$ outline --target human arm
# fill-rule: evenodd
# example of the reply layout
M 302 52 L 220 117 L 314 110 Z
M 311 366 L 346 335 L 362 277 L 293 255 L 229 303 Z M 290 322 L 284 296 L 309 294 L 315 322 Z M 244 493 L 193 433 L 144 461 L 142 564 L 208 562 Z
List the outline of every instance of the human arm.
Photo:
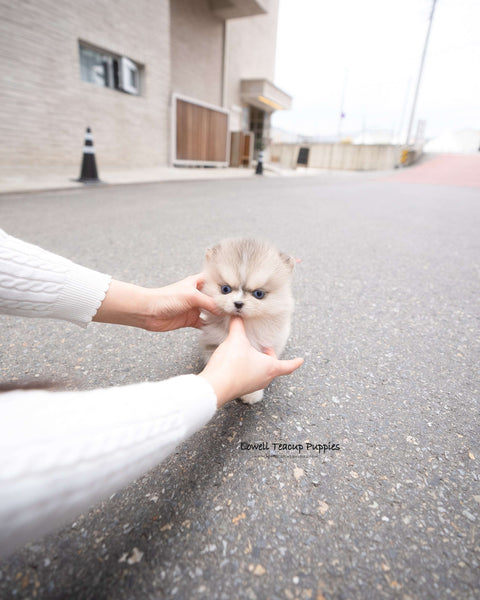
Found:
M 0 463 L 0 556 L 60 525 L 143 474 L 170 454 L 176 446 L 208 422 L 218 408 L 229 400 L 264 387 L 276 376 L 290 373 L 301 365 L 304 360 L 279 361 L 271 354 L 259 353 L 249 345 L 241 319 L 233 318 L 229 336 L 217 349 L 200 375 L 184 375 L 164 381 L 78 392 L 14 391 L 0 395 L 0 455 L 5 458 Z
M 151 331 L 167 331 L 184 327 L 201 327 L 202 321 L 200 317 L 201 310 L 206 310 L 213 313 L 218 314 L 218 310 L 213 299 L 200 291 L 204 280 L 202 274 L 198 274 L 186 278 L 176 283 L 160 288 L 147 288 L 114 280 L 110 284 L 104 300 L 93 318 L 97 322 L 112 323 L 139 327 Z
M 0 453 L 3 458 L 0 462 L 0 555 L 5 555 L 22 544 L 38 537 L 79 514 L 143 474 L 170 454 L 176 446 L 208 422 L 216 411 L 216 399 L 213 389 L 206 381 L 195 375 L 184 375 L 169 380 L 87 391 L 64 392 L 32 391 L 13 391 L 0 395 Z
M 84 327 L 89 323 L 104 299 L 111 280 L 110 276 L 78 265 L 67 259 L 9 235 L 0 229 L 0 313 L 18 316 L 51 318 L 65 320 Z
M 218 312 L 213 299 L 199 291 L 203 282 L 202 275 L 194 275 L 174 284 L 160 288 L 151 289 L 115 280 L 108 275 L 80 266 L 65 258 L 13 237 L 0 230 L 0 313 L 20 316 L 52 318 L 66 320 L 85 327 L 92 321 L 121 324 L 139 327 L 152 331 L 165 331 L 182 327 L 197 327 L 201 326 L 200 311 Z

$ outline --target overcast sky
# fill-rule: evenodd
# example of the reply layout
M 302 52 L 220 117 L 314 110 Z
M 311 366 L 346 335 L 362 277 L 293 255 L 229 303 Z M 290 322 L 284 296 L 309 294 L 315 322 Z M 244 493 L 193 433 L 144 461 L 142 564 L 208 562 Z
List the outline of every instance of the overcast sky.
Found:
M 406 130 L 433 0 L 280 0 L 277 45 L 275 84 L 294 97 L 292 110 L 274 112 L 273 125 L 286 130 L 307 135 L 337 135 L 344 89 L 344 117 L 341 131 L 348 134 L 368 130 Z M 427 121 L 426 138 L 438 135 L 447 130 L 480 129 L 480 0 L 437 0 L 416 115 Z

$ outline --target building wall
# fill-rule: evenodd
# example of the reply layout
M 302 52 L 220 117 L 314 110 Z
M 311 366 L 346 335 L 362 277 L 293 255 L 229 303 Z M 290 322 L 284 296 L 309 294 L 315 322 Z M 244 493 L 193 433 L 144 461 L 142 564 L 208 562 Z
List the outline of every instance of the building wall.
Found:
M 240 83 L 242 79 L 267 79 L 273 82 L 274 77 L 278 11 L 278 0 L 264 0 L 264 4 L 267 14 L 244 18 L 228 20 L 227 25 L 227 75 L 226 106 L 231 112 L 231 130 L 242 130 L 242 105 L 240 91 Z
M 209 6 L 208 0 L 171 0 L 170 4 L 171 16 L 171 41 L 172 91 L 218 106 L 222 105 L 223 51 L 223 20 L 214 15 Z
M 225 23 L 226 80 L 223 92 L 224 21 L 217 17 L 210 9 L 208 0 L 171 0 L 171 46 L 172 68 L 172 91 L 184 94 L 193 98 L 219 106 L 223 106 L 230 111 L 230 126 L 232 130 L 242 130 L 242 104 L 240 92 L 240 79 L 266 78 L 273 81 L 274 74 L 278 11 L 278 0 L 264 0 L 263 4 L 268 11 L 266 15 L 229 19 Z
M 91 126 L 100 176 L 103 169 L 156 166 L 169 164 L 171 143 L 171 93 L 176 92 L 230 110 L 230 130 L 242 130 L 241 78 L 262 78 L 273 79 L 277 22 L 278 0 L 263 0 L 269 14 L 225 21 L 213 13 L 207 0 L 120 0 L 101 2 L 94 0 L 51 0 L 19 1 L 0 0 L 0 94 L 1 124 L 0 165 L 4 170 L 29 171 L 37 169 L 53 172 L 67 169 L 74 177 L 79 174 L 85 129 Z M 115 55 L 126 56 L 142 66 L 141 96 L 136 96 L 82 81 L 80 77 L 79 41 Z M 224 82 L 224 47 L 226 59 L 226 77 Z
M 104 3 L 93 0 L 83 0 L 80 4 L 75 0 L 37 0 L 33 2 L 0 0 L 0 69 L 1 77 L 0 96 L 2 143 L 0 147 L 0 163 L 4 168 L 71 167 L 73 175 L 79 170 L 85 127 L 92 127 L 100 175 L 102 167 L 152 166 L 166 163 L 169 145 L 170 49 L 169 26 L 169 0 L 138 0 L 134 4 L 129 0 Z M 134 96 L 80 80 L 79 39 L 105 50 L 128 57 L 144 66 L 141 96 Z

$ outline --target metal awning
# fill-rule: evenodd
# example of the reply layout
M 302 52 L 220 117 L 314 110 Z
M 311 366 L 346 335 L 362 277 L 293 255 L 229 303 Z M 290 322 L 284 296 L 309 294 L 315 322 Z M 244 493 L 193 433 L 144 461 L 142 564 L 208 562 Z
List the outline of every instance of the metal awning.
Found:
M 210 7 L 213 13 L 220 18 L 225 20 L 233 18 L 249 17 L 262 14 L 266 14 L 267 10 L 264 5 L 264 0 L 209 0 Z
M 241 81 L 241 97 L 243 102 L 256 107 L 269 113 L 271 113 L 276 110 L 286 110 L 291 108 L 293 98 L 266 79 L 245 79 Z

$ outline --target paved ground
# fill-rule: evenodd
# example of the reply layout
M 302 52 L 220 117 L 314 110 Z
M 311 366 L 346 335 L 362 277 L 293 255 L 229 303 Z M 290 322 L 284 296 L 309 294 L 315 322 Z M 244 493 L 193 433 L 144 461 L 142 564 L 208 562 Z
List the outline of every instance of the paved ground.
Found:
M 183 180 L 243 178 L 251 178 L 254 174 L 254 168 L 245 169 L 231 168 L 214 169 L 210 168 L 187 168 L 160 167 L 156 168 L 140 168 L 117 170 L 100 170 L 99 176 L 103 184 L 110 185 L 157 182 Z M 77 181 L 79 174 L 75 169 L 66 169 L 49 172 L 32 168 L 10 172 L 3 171 L 0 175 L 0 193 L 13 193 L 20 192 L 77 189 L 83 189 L 86 185 Z
M 395 173 L 391 180 L 407 183 L 421 183 L 453 186 L 480 187 L 480 153 L 468 155 L 452 154 L 424 155 L 419 163 L 407 169 L 402 169 Z
M 302 260 L 296 271 L 295 291 L 297 307 L 287 356 L 304 355 L 307 363 L 296 374 L 272 383 L 263 403 L 250 408 L 234 402 L 165 463 L 63 529 L 25 547 L 0 565 L 0 598 L 91 599 L 307 599 L 396 598 L 402 599 L 479 598 L 480 449 L 479 444 L 479 245 L 480 189 L 375 180 L 359 175 L 165 183 L 0 197 L 1 224 L 10 232 L 123 279 L 149 285 L 165 284 L 198 270 L 205 246 L 225 236 L 246 234 L 267 237 Z M 195 331 L 155 334 L 93 323 L 86 331 L 67 324 L 5 318 L 0 319 L 1 378 L 41 376 L 63 380 L 68 387 L 87 388 L 156 379 L 199 369 Z M 136 547 L 144 554 L 139 563 L 118 562 Z M 266 442 L 270 450 L 241 450 L 241 443 Z M 274 443 L 302 444 L 299 450 L 279 450 Z M 320 452 L 306 444 L 338 445 Z
M 165 167 L 156 167 L 152 168 L 135 168 L 115 170 L 103 170 L 98 174 L 103 185 L 117 185 L 174 181 L 232 179 L 253 179 L 255 175 L 255 168 L 209 168 L 195 167 L 187 168 Z M 79 175 L 75 169 L 67 168 L 50 172 L 32 167 L 10 171 L 4 170 L 0 172 L 0 194 L 37 191 L 45 191 L 75 189 L 83 189 L 86 185 L 77 181 Z M 268 177 L 305 175 L 314 176 L 325 170 L 300 167 L 293 169 L 280 168 L 276 165 L 265 165 L 264 176 Z

